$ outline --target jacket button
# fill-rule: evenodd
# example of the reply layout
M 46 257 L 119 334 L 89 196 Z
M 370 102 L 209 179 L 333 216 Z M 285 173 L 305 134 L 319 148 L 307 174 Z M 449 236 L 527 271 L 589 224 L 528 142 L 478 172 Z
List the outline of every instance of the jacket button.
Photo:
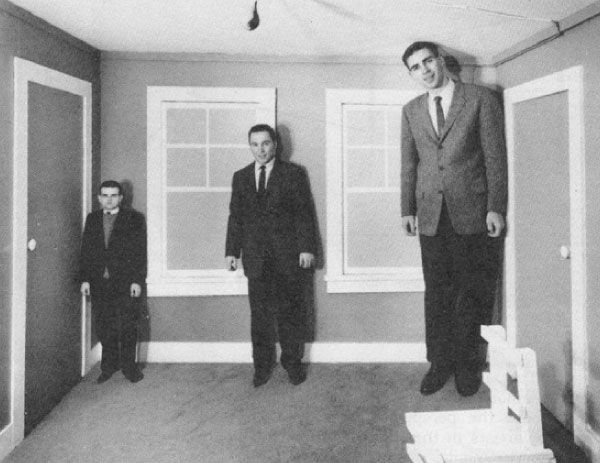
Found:
M 437 146 L 438 150 L 440 150 L 444 147 L 443 146 L 442 144 L 438 144 Z
M 441 166 L 440 164 L 439 169 L 441 171 L 445 170 L 444 169 L 444 166 Z

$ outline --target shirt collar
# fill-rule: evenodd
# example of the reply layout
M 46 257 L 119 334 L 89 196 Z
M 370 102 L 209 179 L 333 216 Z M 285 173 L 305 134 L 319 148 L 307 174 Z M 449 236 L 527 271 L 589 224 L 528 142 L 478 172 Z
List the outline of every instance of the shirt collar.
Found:
M 119 212 L 120 208 L 118 207 L 112 210 L 102 212 L 105 214 L 115 215 Z
M 272 169 L 274 165 L 275 159 L 275 157 L 273 157 L 269 162 L 265 164 L 266 170 L 265 168 L 266 173 L 269 173 Z M 261 164 L 260 164 L 257 162 L 255 162 L 255 172 L 259 172 L 260 170 Z
M 434 97 L 438 96 L 442 97 L 442 100 L 450 101 L 452 97 L 454 90 L 455 86 L 455 82 L 451 79 L 449 79 L 447 84 L 443 88 L 434 89 L 429 92 L 429 97 L 432 101 Z

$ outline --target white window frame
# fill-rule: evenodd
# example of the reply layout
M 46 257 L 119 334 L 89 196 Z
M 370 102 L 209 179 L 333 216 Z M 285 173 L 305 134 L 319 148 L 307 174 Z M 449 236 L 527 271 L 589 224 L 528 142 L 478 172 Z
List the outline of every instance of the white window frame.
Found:
M 166 183 L 167 176 L 166 161 L 166 151 L 168 147 L 165 128 L 166 120 L 164 113 L 163 103 L 224 103 L 258 104 L 257 121 L 249 121 L 248 128 L 256 123 L 266 123 L 275 128 L 276 96 L 276 88 L 188 87 L 157 86 L 147 86 L 147 213 L 148 235 L 148 267 L 147 292 L 150 297 L 240 295 L 247 294 L 247 281 L 241 269 L 232 272 L 225 269 L 225 236 L 223 236 L 223 268 L 198 270 L 167 270 L 167 232 Z M 182 188 L 181 191 L 206 191 L 205 186 L 196 188 Z M 231 187 L 210 188 L 224 192 L 231 191 Z M 196 243 L 187 243 L 189 247 Z
M 424 292 L 424 285 L 421 267 L 378 267 L 364 268 L 359 271 L 346 271 L 346 230 L 344 229 L 345 203 L 343 164 L 343 105 L 404 105 L 421 92 L 408 91 L 369 89 L 326 89 L 327 181 L 327 272 L 325 277 L 328 293 L 416 292 Z M 387 188 L 381 189 L 387 191 L 398 190 L 398 214 L 400 214 L 400 188 Z

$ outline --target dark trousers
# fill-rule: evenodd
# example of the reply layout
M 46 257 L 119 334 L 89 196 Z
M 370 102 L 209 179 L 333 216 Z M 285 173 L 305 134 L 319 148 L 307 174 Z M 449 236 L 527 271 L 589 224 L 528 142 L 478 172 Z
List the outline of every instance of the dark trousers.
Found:
M 303 299 L 302 271 L 289 275 L 276 272 L 270 259 L 266 259 L 262 276 L 258 278 L 248 278 L 249 299 L 251 312 L 251 334 L 254 366 L 256 371 L 265 371 L 271 368 L 276 359 L 275 343 L 278 335 L 281 348 L 281 364 L 287 370 L 300 367 L 304 347 L 305 327 L 305 313 Z
M 102 282 L 92 288 L 92 308 L 97 334 L 102 346 L 101 368 L 103 372 L 112 373 L 120 369 L 126 372 L 136 369 L 135 361 L 137 334 L 138 304 L 128 293 L 118 289 L 110 279 L 103 279 Z
M 494 304 L 499 265 L 500 238 L 489 238 L 486 233 L 466 235 L 457 234 L 453 229 L 444 201 L 437 234 L 433 236 L 420 235 L 420 240 L 425 287 L 425 315 L 427 358 L 430 362 L 445 366 L 478 368 L 480 366 L 483 340 L 480 336 L 480 324 L 490 324 Z

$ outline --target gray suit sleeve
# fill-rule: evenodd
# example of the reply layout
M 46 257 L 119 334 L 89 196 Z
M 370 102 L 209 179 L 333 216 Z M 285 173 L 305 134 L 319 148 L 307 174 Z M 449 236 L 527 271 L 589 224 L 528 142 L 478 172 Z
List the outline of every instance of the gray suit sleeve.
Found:
M 499 96 L 489 90 L 482 92 L 481 106 L 479 115 L 480 131 L 480 141 L 484 156 L 486 171 L 488 195 L 487 210 L 505 215 L 507 207 L 507 164 L 506 145 L 504 133 L 504 120 L 502 107 Z
M 239 187 L 238 173 L 236 172 L 233 177 L 232 184 L 232 191 L 229 210 L 230 210 L 227 227 L 226 243 L 225 256 L 232 256 L 237 258 L 241 258 L 242 242 L 242 237 L 243 231 L 241 221 L 241 201 Z
M 416 215 L 417 210 L 416 199 L 417 169 L 419 161 L 415 140 L 413 136 L 408 117 L 406 107 L 404 107 L 402 115 L 401 138 L 401 216 Z

